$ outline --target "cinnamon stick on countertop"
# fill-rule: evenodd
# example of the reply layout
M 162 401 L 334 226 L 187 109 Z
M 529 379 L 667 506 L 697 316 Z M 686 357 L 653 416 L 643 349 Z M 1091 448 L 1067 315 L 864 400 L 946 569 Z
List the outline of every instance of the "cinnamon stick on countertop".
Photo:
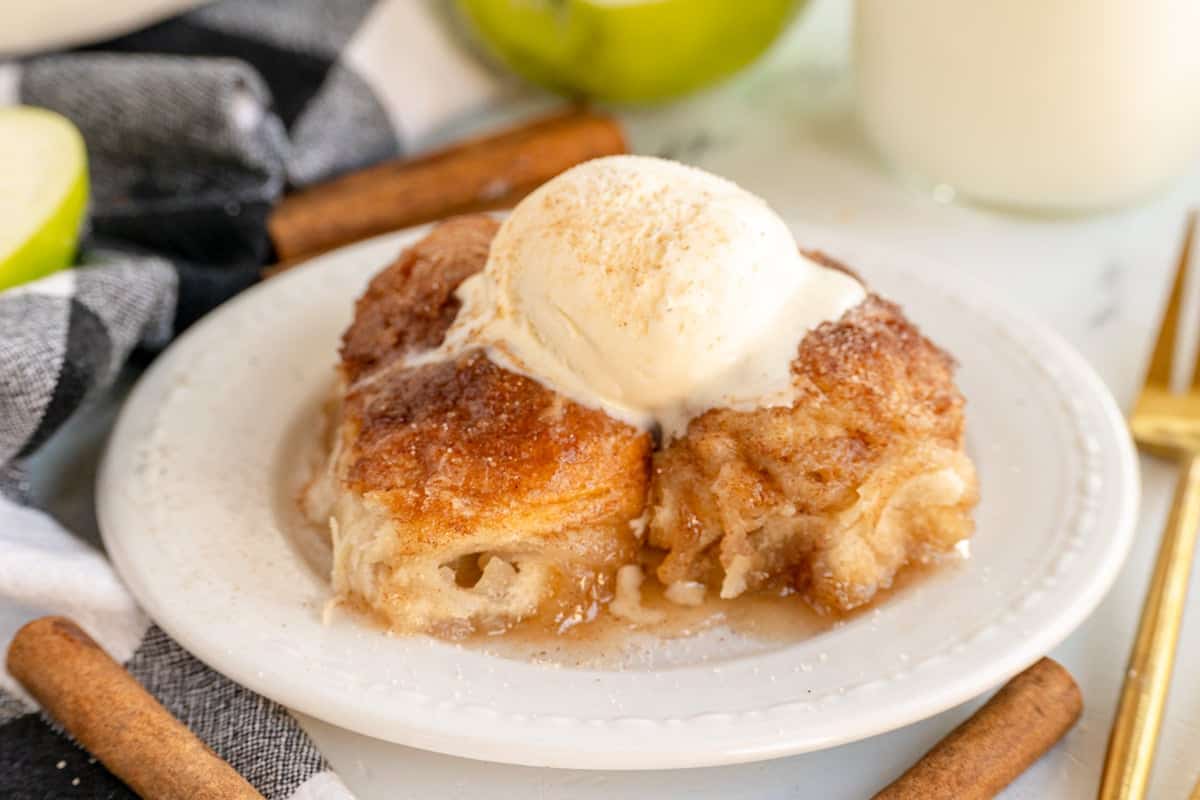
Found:
M 17 632 L 8 650 L 7 669 L 67 732 L 142 797 L 158 800 L 263 800 L 262 795 L 173 716 L 76 624 L 66 618 L 51 616 L 31 621 Z
M 266 224 L 280 262 L 292 262 L 374 235 L 459 214 L 508 207 L 541 184 L 570 167 L 593 158 L 627 152 L 626 141 L 618 123 L 610 117 L 584 110 L 573 110 L 470 141 L 416 159 L 388 161 L 284 198 L 271 214 Z
M 1057 743 L 1076 722 L 1082 711 L 1082 698 L 1079 688 L 1067 670 L 1049 658 L 1042 659 L 1012 679 L 972 716 L 936 745 L 902 776 L 875 796 L 875 800 L 982 800 L 995 796 Z

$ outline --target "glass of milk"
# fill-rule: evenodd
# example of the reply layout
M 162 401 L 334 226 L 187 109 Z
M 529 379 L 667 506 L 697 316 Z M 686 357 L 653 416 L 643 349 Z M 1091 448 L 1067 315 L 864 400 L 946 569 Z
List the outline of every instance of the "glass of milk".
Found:
M 855 65 L 860 115 L 866 131 L 897 170 L 987 204 L 1050 212 L 1078 212 L 1121 205 L 1141 199 L 1184 171 L 1200 156 L 1200 0 L 856 0 Z

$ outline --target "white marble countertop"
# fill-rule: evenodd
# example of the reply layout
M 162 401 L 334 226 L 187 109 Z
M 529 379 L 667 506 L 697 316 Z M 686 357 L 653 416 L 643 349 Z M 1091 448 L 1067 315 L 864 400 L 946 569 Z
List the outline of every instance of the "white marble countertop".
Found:
M 636 150 L 675 156 L 727 176 L 766 198 L 786 219 L 833 228 L 891 248 L 915 252 L 993 288 L 999 298 L 1041 317 L 1082 351 L 1125 408 L 1135 395 L 1189 206 L 1200 206 L 1200 169 L 1141 207 L 1104 215 L 1066 219 L 1025 218 L 939 203 L 892 180 L 862 141 L 853 123 L 851 88 L 845 67 L 848 32 L 845 2 L 819 2 L 763 64 L 723 88 L 669 109 L 624 115 Z M 601 772 L 559 771 L 489 764 L 426 753 L 358 736 L 306 717 L 301 721 L 360 798 L 469 798 L 485 789 L 488 798 L 757 798 L 868 798 L 979 705 L 977 701 L 905 729 L 831 751 L 742 766 L 663 772 Z M 1094 797 L 1121 677 L 1171 492 L 1171 465 L 1143 458 L 1144 500 L 1137 543 L 1113 591 L 1090 619 L 1051 655 L 1067 666 L 1082 686 L 1086 707 L 1083 719 L 1063 742 L 1008 789 L 1005 799 Z M 1185 627 L 1150 797 L 1185 798 L 1200 775 L 1200 686 L 1190 679 L 1200 664 L 1200 591 L 1195 591 Z M 85 527 L 92 468 L 71 454 L 96 447 L 106 425 L 103 413 L 73 428 L 39 460 L 36 475 L 38 493 L 68 522 Z

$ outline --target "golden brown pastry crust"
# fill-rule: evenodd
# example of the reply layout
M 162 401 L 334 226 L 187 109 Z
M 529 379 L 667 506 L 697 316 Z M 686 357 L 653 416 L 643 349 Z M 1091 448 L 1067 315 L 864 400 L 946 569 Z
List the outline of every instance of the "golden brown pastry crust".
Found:
M 823 324 L 803 338 L 793 368 L 796 399 L 792 407 L 739 411 L 715 408 L 690 422 L 686 435 L 655 454 L 651 493 L 650 542 L 669 551 L 658 572 L 661 581 L 699 580 L 737 595 L 739 579 L 751 589 L 783 576 L 822 607 L 847 610 L 868 601 L 905 563 L 931 558 L 971 533 L 969 511 L 975 500 L 974 476 L 963 453 L 963 398 L 953 381 L 953 360 L 916 330 L 896 305 L 873 295 L 838 320 Z M 948 505 L 905 500 L 903 509 L 886 505 L 907 481 L 948 469 L 961 479 L 964 491 Z M 873 541 L 879 519 L 886 510 L 902 529 L 880 541 Z M 838 539 L 856 535 L 862 540 L 852 547 Z M 735 570 L 744 573 L 730 586 L 726 578 Z M 839 268 L 822 254 L 808 254 Z
M 359 509 L 342 508 L 341 533 L 366 513 L 387 524 L 386 562 L 372 566 L 374 576 L 347 576 L 341 589 L 355 600 L 378 610 L 397 628 L 462 632 L 480 623 L 493 627 L 511 622 L 513 603 L 486 603 L 437 584 L 437 568 L 479 553 L 502 556 L 525 572 L 520 616 L 555 596 L 557 613 L 575 613 L 571 606 L 608 598 L 614 571 L 635 557 L 637 543 L 631 521 L 643 513 L 648 475 L 650 436 L 601 413 L 581 406 L 527 378 L 497 366 L 478 350 L 453 360 L 406 367 L 405 356 L 440 344 L 459 307 L 454 288 L 483 266 L 496 224 L 489 216 L 471 216 L 445 221 L 376 277 L 357 304 L 355 318 L 343 338 L 341 370 L 343 381 L 336 477 L 344 496 L 354 497 Z M 407 605 L 429 605 L 434 594 L 442 597 L 417 620 L 407 617 Z M 530 585 L 537 561 L 537 587 Z M 424 576 L 405 571 L 420 566 Z
M 429 234 L 401 253 L 398 259 L 375 276 L 355 305 L 354 319 L 344 334 L 340 351 L 342 376 L 351 384 L 365 373 L 385 363 L 440 344 L 461 307 L 453 292 L 463 280 L 481 269 L 487 258 L 491 241 L 500 226 L 494 219 L 483 214 L 454 218 L 432 228 Z
M 643 512 L 649 437 L 599 412 L 582 407 L 528 379 L 497 366 L 478 350 L 459 359 L 391 372 L 366 386 L 351 387 L 345 397 L 345 417 L 356 429 L 344 479 L 350 491 L 379 498 L 397 522 L 415 526 L 415 538 L 402 543 L 401 553 L 442 546 L 482 525 L 522 524 L 532 517 L 551 515 L 561 531 L 542 530 L 542 537 L 569 536 L 572 527 L 612 516 L 624 517 L 624 525 Z
M 482 215 L 443 222 L 376 277 L 356 305 L 354 321 L 343 337 L 338 437 L 328 474 L 337 486 L 326 506 L 335 520 L 335 591 L 399 628 L 455 635 L 480 627 L 497 628 L 534 615 L 552 623 L 585 617 L 611 596 L 615 570 L 637 557 L 634 523 L 648 511 L 650 544 L 668 551 L 657 572 L 661 582 L 699 581 L 728 597 L 785 580 L 822 608 L 845 610 L 869 601 L 906 563 L 934 558 L 970 534 L 976 480 L 963 451 L 963 399 L 953 382 L 953 361 L 915 329 L 895 305 L 872 295 L 836 322 L 825 323 L 804 337 L 793 365 L 796 399 L 793 407 L 740 411 L 714 409 L 691 421 L 685 435 L 654 454 L 648 435 L 494 364 L 479 350 L 451 360 L 408 367 L 405 357 L 440 345 L 460 306 L 453 290 L 483 265 L 498 224 Z M 455 568 L 472 560 L 476 589 L 456 583 Z M 832 267 L 851 271 L 819 253 L 806 254 Z M 509 566 L 485 569 L 493 555 Z

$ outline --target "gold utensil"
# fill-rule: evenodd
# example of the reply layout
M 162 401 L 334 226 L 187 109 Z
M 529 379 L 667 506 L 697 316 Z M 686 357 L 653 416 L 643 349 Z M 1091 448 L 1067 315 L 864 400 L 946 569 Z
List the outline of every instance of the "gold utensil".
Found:
M 1140 800 L 1146 793 L 1173 666 L 1200 521 L 1200 363 L 1195 367 L 1188 392 L 1174 393 L 1170 385 L 1183 292 L 1197 223 L 1196 211 L 1191 212 L 1171 291 L 1143 388 L 1130 419 L 1132 433 L 1140 448 L 1178 460 L 1179 476 L 1170 517 L 1164 531 L 1130 659 L 1110 738 L 1099 796 L 1100 800 Z

